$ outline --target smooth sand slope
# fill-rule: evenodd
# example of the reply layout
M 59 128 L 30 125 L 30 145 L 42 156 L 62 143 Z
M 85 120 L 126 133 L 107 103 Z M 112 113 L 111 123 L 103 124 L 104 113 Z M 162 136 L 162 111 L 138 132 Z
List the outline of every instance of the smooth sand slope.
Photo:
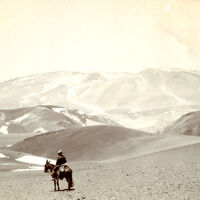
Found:
M 156 152 L 167 150 L 172 148 L 176 148 L 189 145 L 191 144 L 200 143 L 200 138 L 192 136 L 178 135 L 154 135 L 150 133 L 143 132 L 125 128 L 121 127 L 107 126 L 93 126 L 91 127 L 75 128 L 57 131 L 28 138 L 8 148 L 11 150 L 19 151 L 36 155 L 50 158 L 55 159 L 57 151 L 61 149 L 65 152 L 67 156 L 70 161 L 81 161 L 106 162 L 117 161 L 149 154 Z
M 99 160 L 110 159 L 117 156 L 125 154 L 128 152 L 132 151 L 133 144 L 136 146 L 143 142 L 151 140 L 152 134 L 134 130 L 121 127 L 109 126 L 90 126 L 92 127 L 75 128 L 58 131 L 29 138 L 10 147 L 11 150 L 20 151 L 37 155 L 45 157 L 55 158 L 57 150 L 62 149 L 66 153 L 70 160 L 86 160 L 95 161 Z

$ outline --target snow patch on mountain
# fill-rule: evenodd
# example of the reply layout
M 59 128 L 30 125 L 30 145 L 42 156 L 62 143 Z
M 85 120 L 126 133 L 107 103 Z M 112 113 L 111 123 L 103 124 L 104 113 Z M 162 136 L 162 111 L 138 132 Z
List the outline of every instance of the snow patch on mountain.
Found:
M 29 113 L 26 114 L 22 115 L 22 116 L 17 118 L 14 120 L 13 121 L 17 123 L 21 123 L 21 122 L 31 116 L 30 115 Z
M 170 96 L 176 99 L 176 100 L 184 105 L 187 105 L 188 103 L 188 102 L 181 98 L 180 98 L 174 94 L 168 91 L 167 90 L 163 85 L 161 88 L 161 90 L 169 96 Z
M 64 111 L 66 111 L 66 108 L 56 107 L 52 107 L 52 109 L 54 112 L 61 113 Z
M 0 163 L 1 166 L 5 166 L 18 165 L 16 163 Z
M 83 120 L 82 122 L 81 118 L 76 115 L 74 115 L 66 111 L 67 112 L 63 112 L 63 114 L 75 121 L 82 124 L 83 125 L 84 125 Z
M 33 132 L 36 133 L 44 133 L 49 131 L 42 127 L 38 128 Z
M 54 112 L 61 113 L 68 117 L 69 118 L 77 122 L 82 124 L 83 126 L 83 124 L 79 116 L 75 115 L 75 113 L 73 113 L 73 114 L 69 112 L 66 108 L 58 107 L 52 107 L 52 109 Z M 79 114 L 78 112 L 77 114 Z
M 5 126 L 0 127 L 0 133 L 4 134 L 8 134 L 8 127 L 4 125 Z
M 9 158 L 9 157 L 1 153 L 0 154 L 0 158 Z
M 18 172 L 29 171 L 42 170 L 43 170 L 44 167 L 36 166 L 29 166 L 28 168 L 24 169 L 16 169 L 12 171 L 14 172 Z
M 91 126 L 102 125 L 102 123 L 88 119 L 87 120 L 87 121 L 85 125 L 86 126 Z
M 16 161 L 27 163 L 35 164 L 40 165 L 44 165 L 46 162 L 46 160 L 50 160 L 48 158 L 36 156 L 30 155 L 24 155 L 24 156 L 17 158 Z M 53 164 L 54 164 L 57 162 L 54 160 L 49 161 Z

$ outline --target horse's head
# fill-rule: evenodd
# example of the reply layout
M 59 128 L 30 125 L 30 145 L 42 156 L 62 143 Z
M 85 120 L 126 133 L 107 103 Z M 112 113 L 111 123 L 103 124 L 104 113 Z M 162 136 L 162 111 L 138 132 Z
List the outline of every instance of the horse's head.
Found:
M 46 164 L 44 166 L 44 172 L 46 172 L 50 169 L 49 165 L 50 167 L 50 161 L 46 160 Z
M 55 165 L 50 163 L 50 161 L 46 160 L 46 164 L 44 166 L 44 172 L 48 172 L 49 169 L 51 172 L 52 172 L 55 166 Z

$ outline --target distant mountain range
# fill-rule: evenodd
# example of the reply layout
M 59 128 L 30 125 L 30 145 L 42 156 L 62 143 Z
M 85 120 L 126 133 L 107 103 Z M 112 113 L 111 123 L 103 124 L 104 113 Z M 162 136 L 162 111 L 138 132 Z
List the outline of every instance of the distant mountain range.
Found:
M 1 97 L 0 106 L 2 110 L 30 107 L 41 105 L 54 105 L 83 112 L 89 115 L 94 115 L 110 119 L 118 124 L 128 127 L 148 131 L 161 131 L 170 123 L 186 113 L 200 109 L 200 71 L 194 71 L 166 70 L 158 69 L 148 69 L 138 74 L 122 73 L 93 73 L 71 72 L 55 72 L 35 75 L 14 79 L 0 83 L 0 93 Z

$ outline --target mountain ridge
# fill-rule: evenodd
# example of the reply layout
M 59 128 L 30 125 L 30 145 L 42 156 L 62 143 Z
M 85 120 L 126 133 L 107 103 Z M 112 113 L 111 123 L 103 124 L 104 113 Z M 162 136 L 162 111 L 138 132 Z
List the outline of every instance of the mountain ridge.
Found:
M 78 110 L 61 107 L 57 106 L 49 105 L 38 105 L 40 106 L 22 108 L 5 110 L 0 110 L 0 133 L 6 134 L 13 133 L 43 133 L 51 131 L 75 127 L 89 126 L 99 124 L 107 124 L 115 126 L 121 126 L 109 119 L 104 118 L 99 116 L 87 114 Z

